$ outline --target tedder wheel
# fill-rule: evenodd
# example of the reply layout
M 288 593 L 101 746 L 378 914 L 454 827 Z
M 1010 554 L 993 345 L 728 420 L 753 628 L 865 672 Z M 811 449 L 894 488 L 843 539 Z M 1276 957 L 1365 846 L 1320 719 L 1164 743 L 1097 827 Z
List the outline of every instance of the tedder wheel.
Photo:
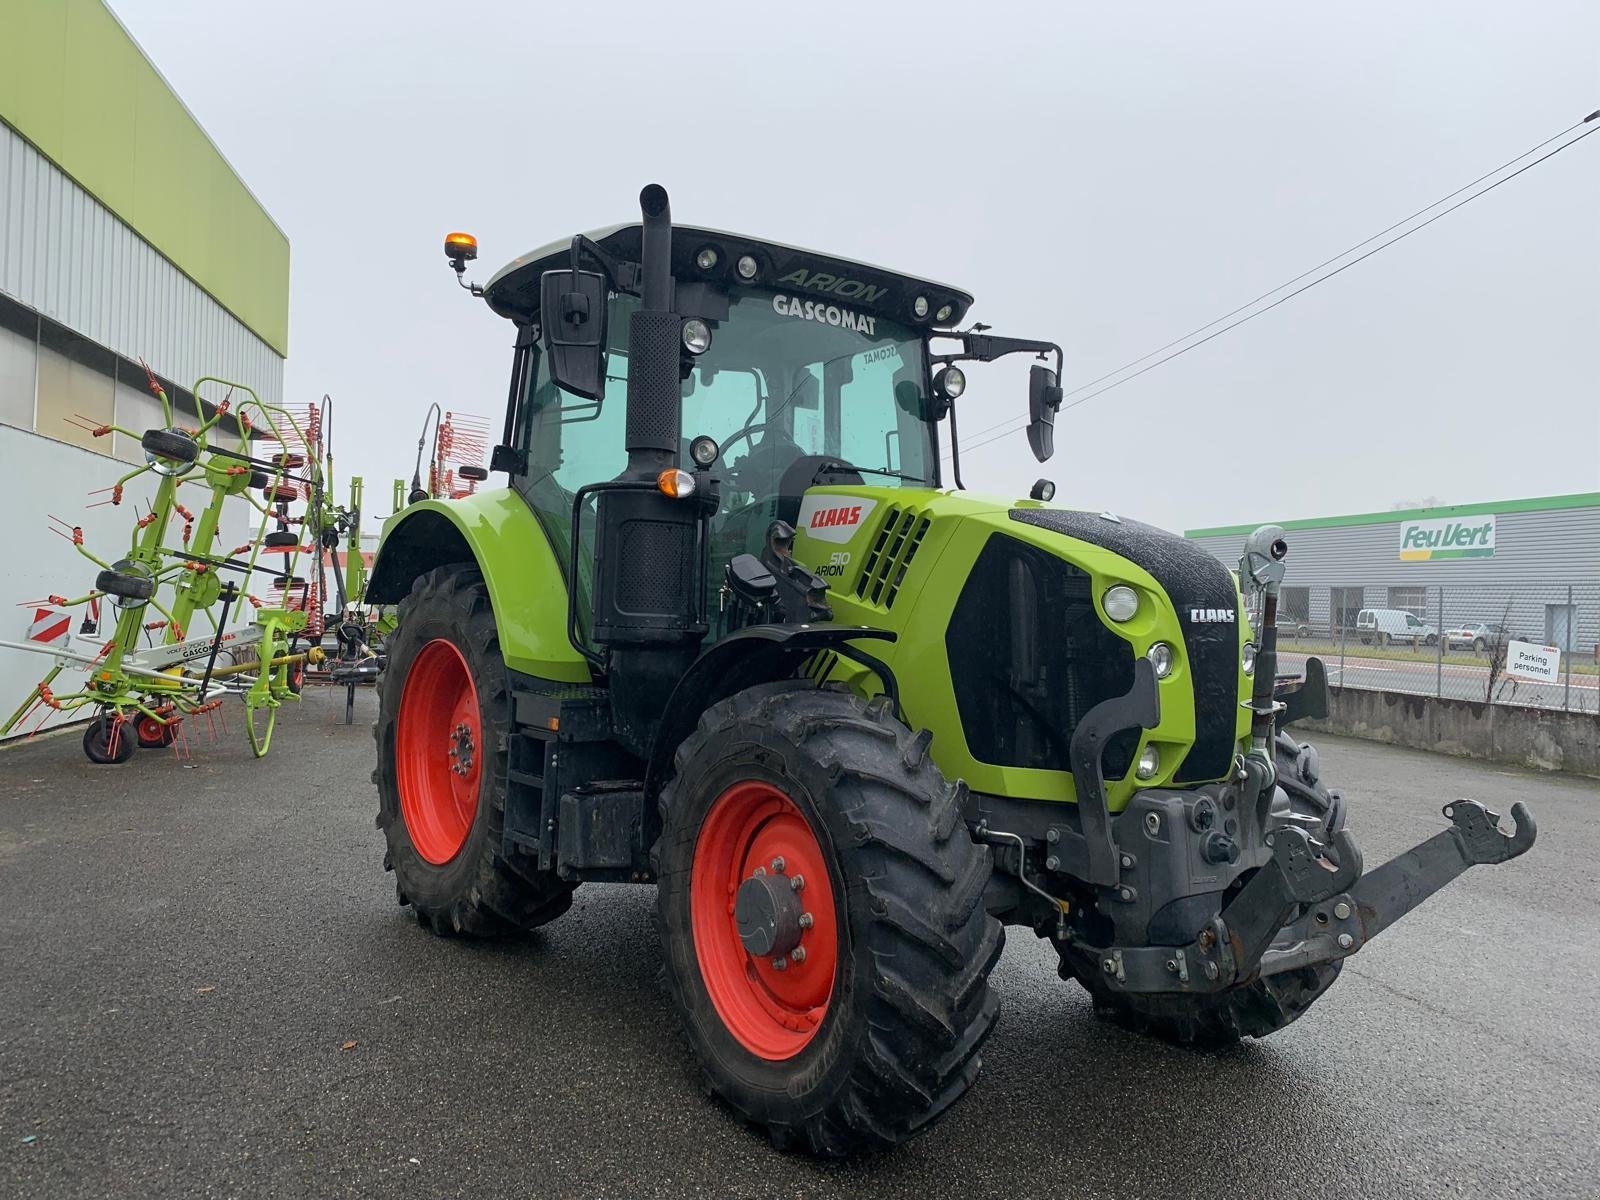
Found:
M 121 764 L 130 760 L 138 746 L 132 721 L 120 721 L 108 713 L 103 713 L 92 721 L 84 731 L 83 748 L 88 759 L 95 764 Z
M 947 782 L 927 755 L 931 734 L 914 734 L 893 716 L 888 703 L 792 680 L 748 689 L 710 708 L 675 756 L 676 775 L 661 793 L 663 832 L 654 852 L 659 884 L 657 924 L 663 943 L 667 987 L 712 1087 L 746 1120 L 765 1129 L 775 1144 L 829 1155 L 898 1144 L 936 1119 L 968 1091 L 981 1066 L 978 1050 L 995 1023 L 999 1003 L 987 980 L 1003 944 L 1003 929 L 981 903 L 991 867 L 989 850 L 971 840 L 961 812 L 965 786 Z
M 193 464 L 198 459 L 200 447 L 194 438 L 174 430 L 162 429 L 149 429 L 141 437 L 141 448 L 150 454 L 185 464 Z
M 392 636 L 388 670 L 379 678 L 378 765 L 373 778 L 379 789 L 378 825 L 388 841 L 384 867 L 395 871 L 398 901 L 413 906 L 419 922 L 440 934 L 497 935 L 544 924 L 568 910 L 575 885 L 518 853 L 511 858 L 502 843 L 512 716 L 510 689 L 487 587 L 475 566 L 451 563 L 419 577 L 400 607 L 400 624 Z
M 167 723 L 142 713 L 132 723 L 136 732 L 138 745 L 142 748 L 157 749 L 168 747 L 176 741 L 179 725 L 174 716 L 175 710 L 169 707 L 160 711 L 162 716 L 167 718 Z
M 103 593 L 134 601 L 146 601 L 152 598 L 155 592 L 155 580 L 148 576 L 119 571 L 109 568 L 100 571 L 96 576 L 95 589 Z
M 1097 971 L 1072 972 L 1064 954 L 1060 970 L 1063 979 L 1077 977 L 1094 997 L 1096 1013 L 1124 1027 L 1171 1042 L 1207 1049 L 1226 1047 L 1245 1037 L 1262 1038 L 1283 1028 L 1303 1014 L 1337 979 L 1344 960 L 1277 973 L 1228 991 L 1206 995 L 1170 993 L 1121 993 L 1105 988 Z M 1318 757 L 1314 748 L 1280 734 L 1274 751 L 1278 776 L 1296 814 L 1318 817 L 1325 823 L 1317 835 L 1329 839 L 1344 826 L 1345 808 L 1341 797 L 1324 786 L 1319 778 Z

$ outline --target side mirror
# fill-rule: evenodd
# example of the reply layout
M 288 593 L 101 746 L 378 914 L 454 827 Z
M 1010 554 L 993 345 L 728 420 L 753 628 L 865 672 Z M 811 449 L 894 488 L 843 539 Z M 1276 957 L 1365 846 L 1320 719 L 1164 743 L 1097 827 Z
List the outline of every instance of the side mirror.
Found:
M 1055 416 L 1061 404 L 1063 394 L 1055 372 L 1040 364 L 1035 364 L 1031 367 L 1029 381 L 1029 405 L 1030 421 L 1026 431 L 1029 444 L 1038 462 L 1046 462 L 1053 454 L 1053 431 Z
M 541 339 L 554 381 L 563 389 L 590 400 L 601 400 L 605 381 L 608 289 L 604 275 L 596 272 L 565 270 L 545 271 L 541 279 Z
M 488 469 L 480 465 L 470 465 L 462 465 L 457 471 L 457 477 L 474 482 L 482 482 L 487 480 L 489 476 Z

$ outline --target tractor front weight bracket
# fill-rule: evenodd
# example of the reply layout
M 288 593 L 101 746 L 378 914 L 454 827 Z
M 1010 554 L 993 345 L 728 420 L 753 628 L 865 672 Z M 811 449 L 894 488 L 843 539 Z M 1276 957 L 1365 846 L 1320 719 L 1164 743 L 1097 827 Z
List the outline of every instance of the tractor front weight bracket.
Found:
M 1273 856 L 1187 946 L 1079 947 L 1084 953 L 1096 955 L 1105 986 L 1125 992 L 1218 992 L 1264 976 L 1346 958 L 1474 865 L 1503 862 L 1525 853 L 1534 843 L 1537 825 L 1524 804 L 1513 804 L 1514 832 L 1509 836 L 1498 831 L 1499 816 L 1476 801 L 1462 799 L 1443 807 L 1452 826 L 1363 876 L 1360 850 L 1344 830 L 1334 838 L 1332 862 L 1319 855 L 1307 834 L 1297 827 L 1277 828 L 1268 837 Z

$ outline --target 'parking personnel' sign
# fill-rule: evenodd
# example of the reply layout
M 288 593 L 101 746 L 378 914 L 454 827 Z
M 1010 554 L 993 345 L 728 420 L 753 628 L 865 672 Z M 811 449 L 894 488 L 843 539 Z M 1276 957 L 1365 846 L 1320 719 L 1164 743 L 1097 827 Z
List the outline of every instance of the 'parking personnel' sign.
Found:
M 1512 640 L 1507 644 L 1507 655 L 1504 670 L 1505 675 L 1533 681 L 1553 683 L 1558 682 L 1560 669 L 1560 648 Z

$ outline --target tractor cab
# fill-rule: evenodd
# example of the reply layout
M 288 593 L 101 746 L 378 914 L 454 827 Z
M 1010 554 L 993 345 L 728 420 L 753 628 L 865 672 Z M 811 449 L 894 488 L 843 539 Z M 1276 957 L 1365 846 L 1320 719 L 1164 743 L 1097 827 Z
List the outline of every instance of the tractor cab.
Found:
M 705 572 L 716 588 L 735 556 L 766 552 L 775 521 L 796 527 L 806 491 L 823 486 L 872 484 L 892 488 L 938 488 L 944 485 L 938 429 L 965 380 L 937 352 L 972 303 L 971 295 L 948 285 L 728 232 L 680 226 L 671 230 L 672 314 L 676 322 L 677 431 L 661 462 L 708 480 L 716 501 L 706 512 Z M 575 577 L 576 627 L 587 637 L 593 620 L 592 581 L 597 493 L 576 504 L 580 489 L 626 473 L 628 395 L 637 369 L 629 350 L 644 226 L 637 224 L 610 227 L 541 248 L 510 263 L 482 289 L 490 306 L 524 331 L 519 339 L 504 445 L 499 458 Z M 575 364 L 570 346 L 559 344 L 564 314 L 547 312 L 546 300 L 571 307 L 577 292 L 544 289 L 547 276 L 570 277 L 573 262 L 604 275 L 604 294 L 597 288 L 582 322 L 597 330 L 586 362 Z M 726 631 L 731 616 L 725 603 L 704 614 L 712 639 Z

